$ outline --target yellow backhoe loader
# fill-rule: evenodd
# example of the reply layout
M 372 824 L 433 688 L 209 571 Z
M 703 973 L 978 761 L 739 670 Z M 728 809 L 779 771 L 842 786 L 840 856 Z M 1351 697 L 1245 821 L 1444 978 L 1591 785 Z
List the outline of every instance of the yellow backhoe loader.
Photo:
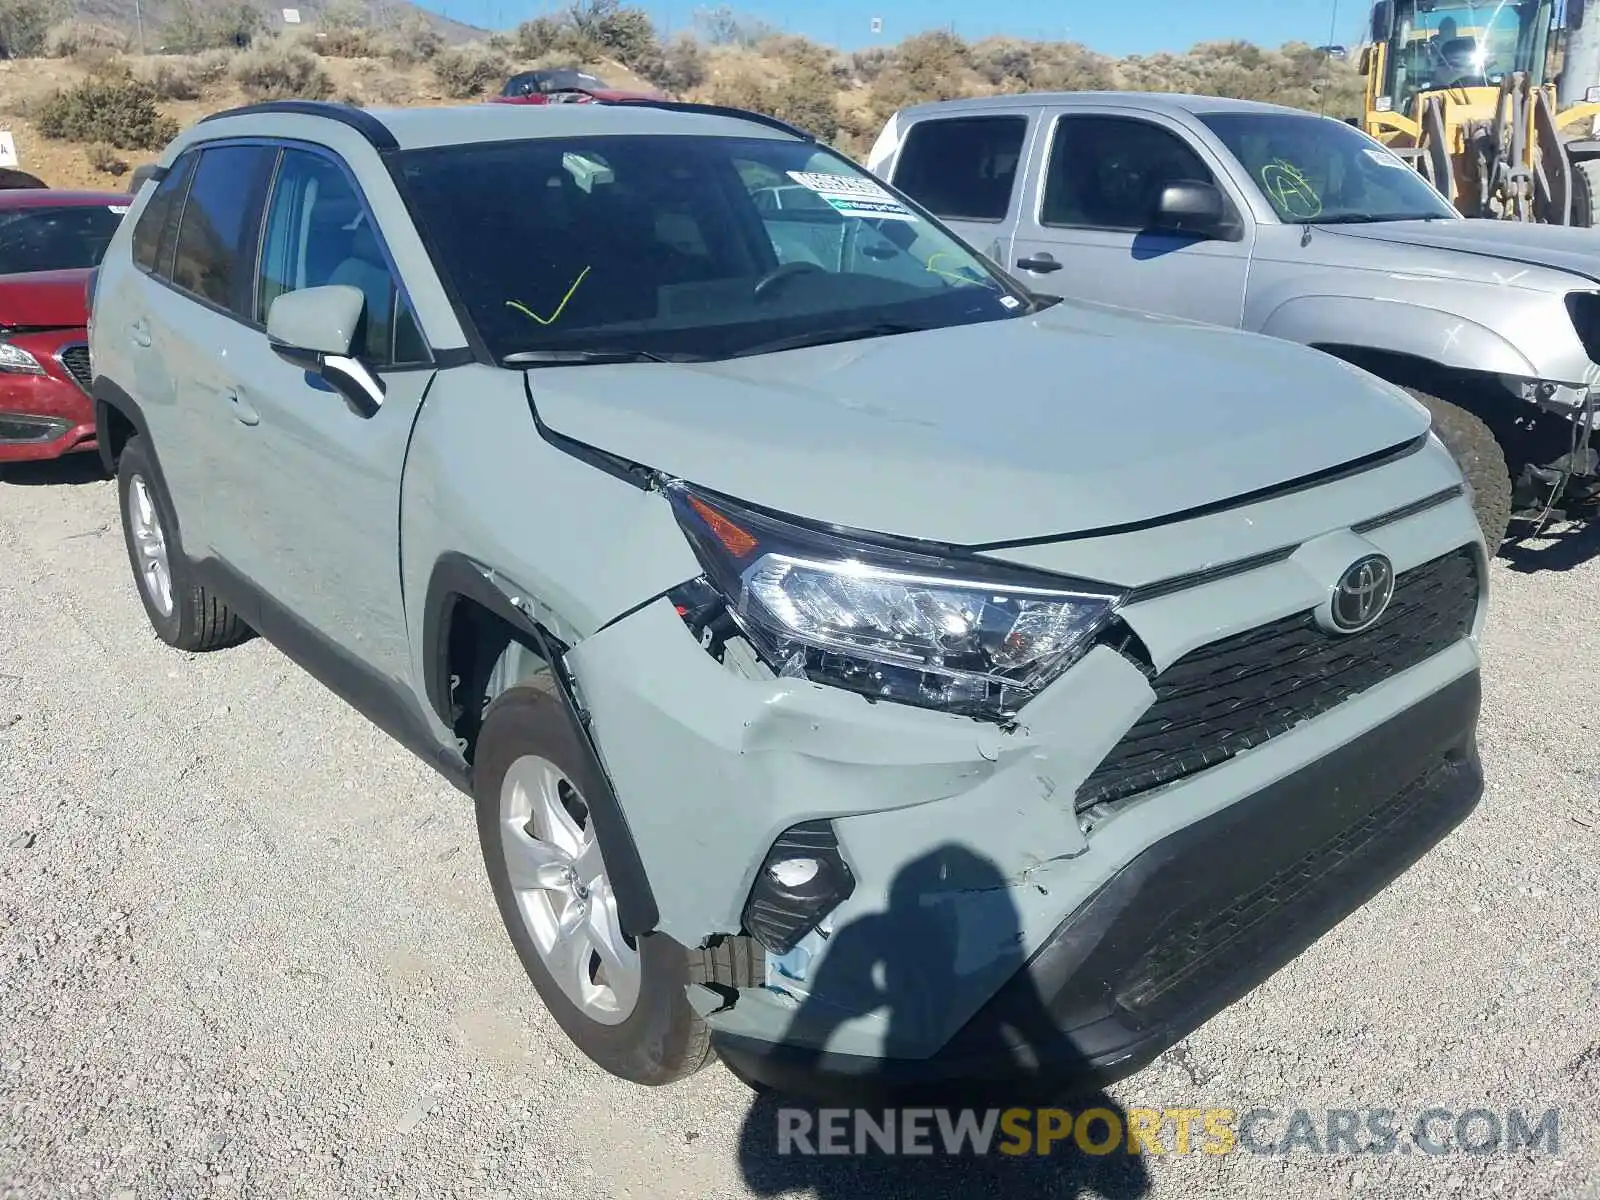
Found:
M 1600 11 L 1585 25 L 1582 0 L 1527 0 L 1378 0 L 1371 10 L 1370 42 L 1361 50 L 1360 67 L 1365 79 L 1364 128 L 1413 164 L 1466 216 L 1580 226 L 1600 226 Z

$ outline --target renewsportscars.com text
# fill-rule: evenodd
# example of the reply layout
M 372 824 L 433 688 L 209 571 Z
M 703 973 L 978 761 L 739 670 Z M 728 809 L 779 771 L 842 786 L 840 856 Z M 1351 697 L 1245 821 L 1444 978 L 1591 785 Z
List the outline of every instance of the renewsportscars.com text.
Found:
M 782 1108 L 777 1111 L 777 1153 L 788 1155 L 923 1155 L 1178 1154 L 1252 1154 L 1487 1155 L 1532 1151 L 1555 1154 L 1559 1147 L 1559 1111 L 1426 1108 L 1409 1115 L 1386 1109 L 1242 1109 L 1131 1108 L 1123 1112 L 1100 1106 L 1079 1110 L 1020 1107 L 1002 1110 L 912 1108 L 879 1110 Z

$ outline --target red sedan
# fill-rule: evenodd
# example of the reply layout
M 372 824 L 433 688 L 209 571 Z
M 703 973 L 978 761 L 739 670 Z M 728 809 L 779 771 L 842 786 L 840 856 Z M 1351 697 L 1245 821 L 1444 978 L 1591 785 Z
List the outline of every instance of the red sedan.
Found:
M 99 263 L 132 199 L 127 194 L 25 188 L 0 190 L 0 463 L 48 459 L 96 448 L 87 335 L 87 288 L 91 272 Z

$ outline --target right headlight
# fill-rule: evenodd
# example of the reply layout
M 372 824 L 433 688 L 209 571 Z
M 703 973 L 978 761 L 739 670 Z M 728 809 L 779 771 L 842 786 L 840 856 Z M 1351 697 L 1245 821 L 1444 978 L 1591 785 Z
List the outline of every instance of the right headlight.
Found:
M 735 622 L 774 671 L 879 697 L 992 720 L 1005 720 L 1080 657 L 1115 611 L 1122 594 L 1103 585 L 1036 575 L 975 559 L 901 549 L 795 524 L 673 482 L 667 490 L 681 525 Z

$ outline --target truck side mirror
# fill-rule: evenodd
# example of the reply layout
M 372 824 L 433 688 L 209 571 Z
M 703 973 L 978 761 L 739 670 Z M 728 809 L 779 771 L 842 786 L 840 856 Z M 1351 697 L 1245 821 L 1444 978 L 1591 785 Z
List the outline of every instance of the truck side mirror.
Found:
M 1237 221 L 1231 216 L 1227 202 L 1219 188 L 1210 182 L 1182 180 L 1166 184 L 1159 197 L 1151 226 L 1153 231 L 1218 240 L 1233 240 L 1240 235 Z
M 1374 51 L 1373 47 L 1369 45 L 1362 48 L 1358 57 L 1358 73 L 1364 76 L 1369 74 L 1372 66 Z

